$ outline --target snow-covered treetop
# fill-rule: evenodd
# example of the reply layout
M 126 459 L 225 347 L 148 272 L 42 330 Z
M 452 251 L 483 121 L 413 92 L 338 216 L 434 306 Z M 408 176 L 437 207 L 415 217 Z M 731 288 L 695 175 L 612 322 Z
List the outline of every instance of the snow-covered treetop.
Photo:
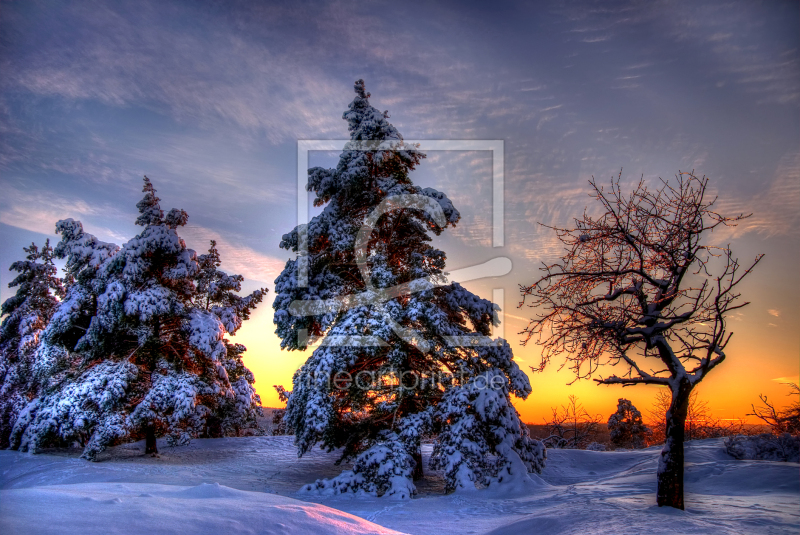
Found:
M 136 221 L 136 225 L 145 226 L 161 223 L 163 218 L 163 212 L 160 207 L 159 203 L 160 199 L 156 195 L 156 191 L 149 178 L 145 176 L 144 179 L 145 184 L 143 190 L 146 196 L 140 201 L 136 205 L 139 210 L 140 214 Z
M 214 313 L 223 324 L 227 333 L 234 334 L 248 317 L 253 308 L 262 301 L 268 290 L 264 288 L 258 289 L 248 296 L 240 296 L 236 293 L 241 290 L 241 284 L 244 279 L 241 275 L 230 275 L 218 269 L 221 264 L 221 259 L 214 240 L 211 240 L 208 253 L 201 255 L 197 258 L 199 268 L 196 276 L 197 292 L 196 304 Z
M 386 120 L 389 116 L 387 111 L 381 112 L 370 105 L 368 100 L 371 94 L 366 92 L 364 80 L 360 79 L 355 82 L 354 88 L 357 95 L 349 106 L 349 110 L 343 113 L 343 118 L 348 121 L 348 128 L 351 134 L 351 140 L 363 141 L 390 140 L 402 141 L 403 137 L 392 124 Z
M 93 273 L 106 261 L 113 256 L 120 249 L 117 245 L 100 241 L 95 236 L 85 233 L 81 222 L 69 218 L 56 222 L 56 232 L 61 234 L 61 239 L 54 250 L 54 257 L 67 260 L 65 270 L 72 276 L 77 277 L 85 269 Z
M 56 256 L 67 259 L 66 268 L 80 283 L 71 286 L 64 303 L 54 319 L 52 329 L 63 333 L 78 328 L 86 331 L 76 347 L 95 348 L 99 351 L 109 350 L 98 345 L 101 340 L 110 340 L 106 334 L 117 329 L 137 330 L 139 337 L 159 334 L 156 325 L 171 318 L 183 318 L 192 336 L 204 353 L 218 357 L 226 353 L 221 337 L 225 333 L 234 334 L 252 310 L 262 299 L 266 289 L 261 289 L 248 296 L 235 295 L 241 288 L 242 276 L 229 275 L 217 269 L 222 264 L 214 243 L 208 255 L 198 257 L 194 250 L 188 248 L 176 230 L 188 222 L 188 214 L 183 210 L 173 208 L 165 216 L 153 185 L 148 177 L 144 177 L 143 198 L 136 204 L 140 214 L 135 223 L 144 227 L 140 233 L 120 247 L 102 242 L 84 231 L 81 223 L 70 219 L 59 221 L 56 227 L 63 237 L 55 250 Z M 88 328 L 75 324 L 85 315 L 81 310 L 96 301 L 91 323 Z
M 17 288 L 15 295 L 7 299 L 0 308 L 0 316 L 6 316 L 0 328 L 0 349 L 5 350 L 9 342 L 13 342 L 9 348 L 14 349 L 18 346 L 13 341 L 19 341 L 22 347 L 36 343 L 37 333 L 45 327 L 58 303 L 57 298 L 64 297 L 64 288 L 62 280 L 56 276 L 57 270 L 53 262 L 53 251 L 48 239 L 40 250 L 33 242 L 29 247 L 23 249 L 27 254 L 26 259 L 12 263 L 9 270 L 19 273 L 9 284 L 9 288 Z
M 173 229 L 185 225 L 188 220 L 188 215 L 184 210 L 172 208 L 165 217 L 159 203 L 160 199 L 156 195 L 156 191 L 149 178 L 145 176 L 144 179 L 145 184 L 143 190 L 145 194 L 144 198 L 136 205 L 141 215 L 136 219 L 136 224 L 142 226 L 164 224 Z
M 355 85 L 356 96 L 342 116 L 348 123 L 351 141 L 346 145 L 336 169 L 328 169 L 316 167 L 309 170 L 308 190 L 316 193 L 315 206 L 320 206 L 331 200 L 334 195 L 344 196 L 377 185 L 377 195 L 381 198 L 387 194 L 418 193 L 417 188 L 412 188 L 407 177 L 409 171 L 413 169 L 425 155 L 414 148 L 403 143 L 403 137 L 393 125 L 387 121 L 388 113 L 380 111 L 370 105 L 363 80 L 358 80 Z M 454 224 L 459 217 L 448 220 Z M 376 150 L 380 148 L 390 150 Z M 370 183 L 377 180 L 377 184 Z
M 356 96 L 342 116 L 348 123 L 350 139 L 341 154 L 336 168 L 310 168 L 307 189 L 316 194 L 314 205 L 326 205 L 322 213 L 282 237 L 280 247 L 300 253 L 298 260 L 291 260 L 276 282 L 275 320 L 284 348 L 297 349 L 297 329 L 307 328 L 311 332 L 321 334 L 329 328 L 336 315 L 329 314 L 310 318 L 290 316 L 287 311 L 292 302 L 300 300 L 319 300 L 360 292 L 370 287 L 387 287 L 442 274 L 445 253 L 427 245 L 430 233 L 439 234 L 445 228 L 458 222 L 460 215 L 446 195 L 432 188 L 419 188 L 410 181 L 409 174 L 424 156 L 416 147 L 405 145 L 401 133 L 387 120 L 388 114 L 370 106 L 363 79 L 355 83 Z M 438 210 L 436 215 L 426 209 L 397 207 L 376 221 L 369 237 L 369 271 L 364 273 L 358 269 L 355 248 L 356 238 L 370 215 L 386 201 L 408 198 L 431 199 Z M 298 271 L 301 264 L 308 268 L 309 280 L 306 288 L 298 288 Z M 397 247 L 408 252 L 402 261 L 390 250 Z M 308 256 L 304 254 L 302 243 L 307 246 Z M 389 219 L 397 221 L 389 228 Z
M 616 412 L 609 417 L 608 423 L 609 429 L 612 425 L 616 425 L 625 420 L 642 422 L 642 417 L 641 413 L 633 404 L 630 400 L 623 398 L 619 398 Z

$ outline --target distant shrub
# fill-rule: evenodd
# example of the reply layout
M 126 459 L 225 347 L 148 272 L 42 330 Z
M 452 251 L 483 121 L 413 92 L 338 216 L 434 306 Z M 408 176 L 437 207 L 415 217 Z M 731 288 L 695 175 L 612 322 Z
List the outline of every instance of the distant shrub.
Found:
M 591 416 L 574 395 L 570 395 L 566 405 L 562 405 L 560 409 L 555 407 L 552 408 L 552 418 L 545 422 L 548 435 L 542 442 L 549 448 L 560 449 L 579 449 L 584 448 L 596 440 L 601 431 L 601 421 L 599 415 Z
M 800 386 L 795 383 L 783 383 L 791 388 L 789 396 L 792 398 L 791 404 L 783 409 L 777 409 L 773 403 L 769 401 L 766 395 L 760 395 L 761 405 L 758 407 L 751 405 L 753 413 L 748 414 L 757 417 L 769 426 L 774 434 L 790 433 L 795 434 L 800 433 Z
M 645 439 L 650 430 L 642 423 L 642 416 L 639 410 L 627 399 L 621 398 L 618 401 L 617 411 L 610 416 L 607 424 L 610 434 L 611 441 L 614 446 L 622 448 L 629 448 L 636 449 L 645 447 Z
M 284 409 L 275 409 L 272 414 L 272 425 L 270 431 L 273 436 L 284 435 L 288 435 L 292 434 L 291 430 L 288 427 L 284 418 L 286 410 Z
M 765 460 L 789 462 L 800 462 L 800 435 L 793 435 L 786 433 L 779 435 L 765 433 L 760 435 L 750 436 L 734 436 L 725 440 L 725 446 L 727 453 L 739 460 Z
M 685 440 L 696 440 L 727 437 L 752 434 L 752 428 L 748 427 L 743 419 L 727 420 L 722 420 L 712 414 L 707 401 L 698 399 L 698 392 L 694 390 L 689 399 L 688 412 L 684 427 L 685 433 Z M 650 425 L 646 437 L 646 446 L 664 444 L 665 436 L 666 415 L 671 402 L 671 394 L 661 389 L 656 395 L 652 409 L 648 411 L 650 415 Z
M 607 449 L 605 445 L 601 443 L 595 442 L 590 443 L 585 449 L 589 451 L 606 451 Z

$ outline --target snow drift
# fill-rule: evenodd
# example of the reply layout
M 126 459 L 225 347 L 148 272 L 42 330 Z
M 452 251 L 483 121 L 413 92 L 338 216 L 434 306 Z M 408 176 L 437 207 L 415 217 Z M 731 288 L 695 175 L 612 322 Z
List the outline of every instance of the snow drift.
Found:
M 527 533 L 546 535 L 579 533 L 746 534 L 796 534 L 800 525 L 800 464 L 758 460 L 736 460 L 726 452 L 723 438 L 688 442 L 686 452 L 687 511 L 656 507 L 654 474 L 658 463 L 659 447 L 627 451 L 549 450 L 548 463 L 535 484 L 522 491 L 510 493 L 492 489 L 460 490 L 446 496 L 444 471 L 429 471 L 416 484 L 418 496 L 404 501 L 346 494 L 336 496 L 300 494 L 299 489 L 310 480 L 335 477 L 343 468 L 333 465 L 340 452 L 326 452 L 315 448 L 299 459 L 291 436 L 199 439 L 186 446 L 163 448 L 159 457 L 143 456 L 143 442 L 110 448 L 94 464 L 79 459 L 80 450 L 50 452 L 36 455 L 0 450 L 0 533 L 174 533 L 387 533 L 389 529 L 412 534 Z M 434 447 L 423 443 L 423 459 L 427 467 Z

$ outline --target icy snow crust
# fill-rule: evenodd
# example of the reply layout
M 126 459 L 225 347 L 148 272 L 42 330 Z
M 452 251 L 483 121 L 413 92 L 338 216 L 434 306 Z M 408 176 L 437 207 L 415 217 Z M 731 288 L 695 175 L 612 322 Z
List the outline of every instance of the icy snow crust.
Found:
M 12 451 L 0 451 L 0 533 L 145 533 L 153 535 L 164 533 L 386 533 L 445 534 L 484 533 L 507 534 L 535 533 L 539 535 L 621 533 L 676 534 L 796 534 L 800 528 L 800 484 L 797 463 L 735 460 L 724 451 L 723 439 L 692 441 L 686 447 L 687 511 L 655 506 L 655 476 L 660 448 L 619 452 L 550 450 L 546 467 L 531 487 L 517 490 L 459 490 L 449 495 L 441 495 L 445 483 L 442 471 L 430 471 L 417 484 L 418 496 L 407 501 L 354 495 L 318 496 L 297 493 L 308 480 L 335 476 L 343 467 L 333 466 L 339 452 L 326 453 L 315 448 L 299 459 L 290 436 L 194 440 L 189 446 L 170 448 L 160 442 L 161 457 L 142 456 L 143 442 L 114 447 L 98 455 L 98 463 L 79 460 L 80 451 L 55 451 L 34 455 Z M 423 444 L 426 468 L 433 448 Z

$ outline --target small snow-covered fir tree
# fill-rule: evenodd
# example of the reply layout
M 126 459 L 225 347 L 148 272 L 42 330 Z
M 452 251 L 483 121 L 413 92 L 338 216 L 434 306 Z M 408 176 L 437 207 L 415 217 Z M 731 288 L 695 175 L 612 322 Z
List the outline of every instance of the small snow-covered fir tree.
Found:
M 240 275 L 229 275 L 219 269 L 222 263 L 215 241 L 211 240 L 208 253 L 198 257 L 199 268 L 196 277 L 196 296 L 193 304 L 212 312 L 222 323 L 227 333 L 234 334 L 250 316 L 250 312 L 263 298 L 268 289 L 262 288 L 245 297 L 238 295 L 244 278 Z M 226 351 L 222 361 L 223 368 L 234 394 L 220 400 L 218 410 L 209 418 L 207 435 L 214 436 L 237 435 L 242 427 L 257 428 L 256 416 L 261 416 L 261 401 L 253 386 L 255 379 L 254 375 L 243 363 L 242 356 L 246 349 L 244 345 L 230 343 L 229 339 L 223 338 Z
M 625 448 L 641 448 L 645 447 L 645 439 L 649 429 L 643 422 L 642 415 L 638 409 L 630 401 L 621 397 L 618 401 L 617 411 L 610 416 L 607 424 L 612 444 L 618 447 Z
M 40 250 L 35 244 L 23 249 L 27 253 L 26 260 L 13 262 L 9 269 L 19 274 L 8 284 L 10 288 L 17 288 L 16 293 L 2 304 L 0 315 L 5 317 L 0 328 L 0 448 L 8 447 L 10 431 L 20 410 L 27 404 L 29 396 L 35 393 L 37 386 L 34 374 L 34 355 L 41 334 L 49 322 L 58 304 L 58 299 L 64 296 L 63 282 L 57 275 L 57 269 L 53 262 L 53 250 L 48 239 Z
M 54 252 L 65 260 L 70 283 L 64 300 L 57 308 L 36 351 L 35 359 L 44 381 L 36 396 L 20 411 L 9 440 L 11 447 L 34 450 L 49 445 L 77 442 L 84 446 L 84 457 L 90 459 L 109 445 L 125 440 L 146 439 L 146 452 L 156 453 L 156 436 L 165 435 L 175 444 L 199 436 L 217 436 L 253 422 L 261 404 L 252 387 L 253 377 L 240 360 L 245 346 L 229 343 L 223 335 L 234 334 L 265 294 L 264 288 L 244 298 L 237 295 L 243 278 L 219 272 L 219 256 L 213 244 L 209 254 L 197 257 L 176 232 L 189 218 L 184 210 L 173 209 L 164 215 L 151 182 L 145 176 L 144 197 L 137 205 L 142 232 L 120 248 L 103 243 L 83 231 L 81 223 L 71 220 L 58 221 L 56 228 L 63 238 Z
M 355 459 L 353 469 L 332 480 L 319 481 L 306 489 L 327 492 L 360 492 L 408 497 L 415 491 L 412 480 L 422 476 L 420 441 L 426 435 L 439 437 L 432 463 L 446 471 L 449 490 L 523 478 L 543 468 L 545 453 L 541 443 L 531 438 L 511 403 L 510 394 L 526 399 L 531 390 L 528 378 L 514 362 L 511 349 L 504 340 L 467 347 L 451 343 L 462 338 L 488 339 L 497 307 L 454 283 L 445 282 L 445 253 L 431 246 L 429 232 L 438 235 L 461 217 L 444 193 L 414 185 L 408 175 L 425 155 L 406 143 L 384 113 L 371 106 L 362 79 L 355 83 L 356 96 L 343 116 L 348 123 L 351 138 L 334 169 L 310 168 L 307 189 L 316 195 L 314 205 L 325 206 L 321 214 L 282 237 L 281 247 L 298 253 L 277 279 L 274 321 L 284 349 L 306 349 L 309 337 L 326 337 L 295 375 L 284 419 L 295 435 L 300 456 L 317 444 L 330 450 L 343 447 L 343 459 Z

